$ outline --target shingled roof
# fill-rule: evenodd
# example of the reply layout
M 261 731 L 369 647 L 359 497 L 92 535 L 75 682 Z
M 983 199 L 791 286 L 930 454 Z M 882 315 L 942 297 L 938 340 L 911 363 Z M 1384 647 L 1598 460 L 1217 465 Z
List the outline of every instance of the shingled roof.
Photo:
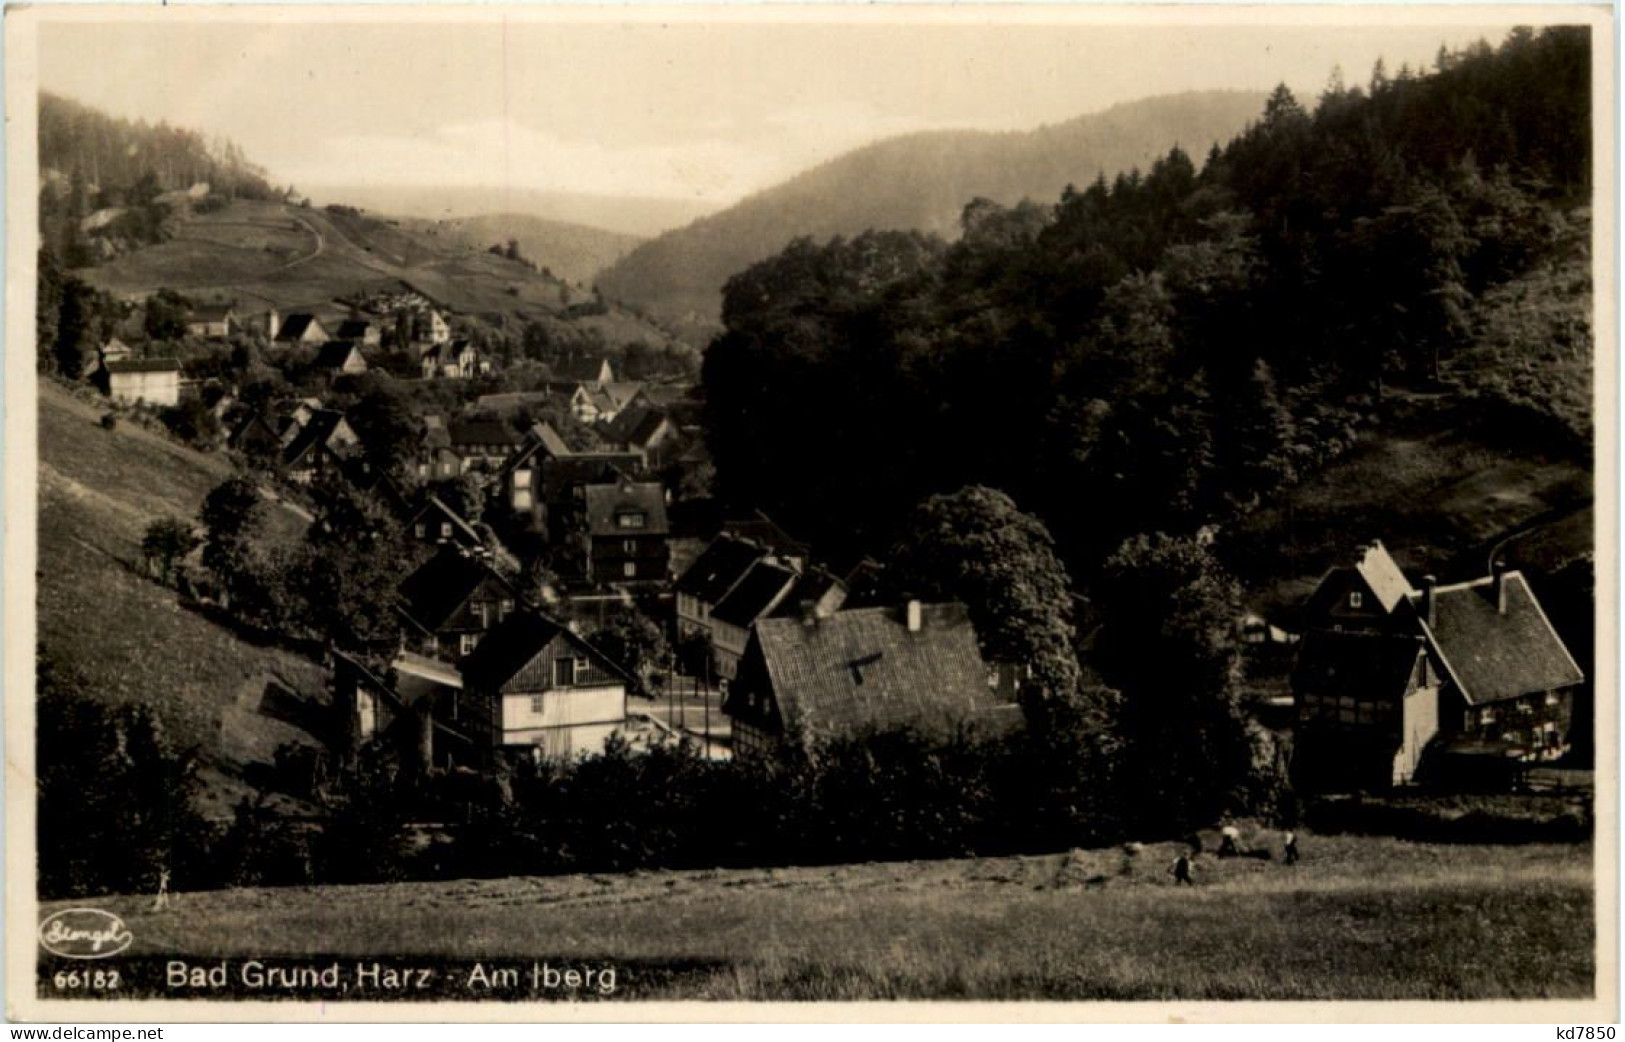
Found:
M 486 581 L 495 581 L 504 589 L 508 596 L 517 599 L 511 586 L 497 573 L 483 563 L 452 551 L 443 551 L 430 558 L 400 585 L 404 614 L 425 631 L 432 633 L 440 629 Z
M 1422 625 L 1447 671 L 1469 705 L 1482 705 L 1540 692 L 1560 689 L 1583 683 L 1584 675 L 1552 626 L 1520 571 L 1504 573 L 1506 611 L 1500 611 L 1495 576 L 1434 589 L 1433 621 Z M 1419 603 L 1422 595 L 1417 593 L 1412 603 Z
M 327 341 L 322 345 L 316 357 L 315 365 L 321 368 L 338 369 L 348 364 L 352 354 L 358 349 L 352 342 L 340 340 Z
M 300 461 L 316 444 L 327 445 L 345 418 L 342 413 L 332 410 L 321 409 L 313 412 L 284 450 L 282 462 L 290 466 Z
M 307 313 L 294 313 L 288 315 L 281 321 L 274 339 L 278 341 L 294 341 L 302 339 L 313 324 L 325 336 L 325 330 L 313 314 Z
M 796 572 L 763 560 L 755 563 L 738 583 L 733 586 L 711 611 L 712 618 L 725 624 L 747 628 L 777 605 L 797 579 Z
M 843 611 L 813 623 L 794 618 L 764 619 L 756 624 L 752 641 L 762 657 L 787 734 L 799 735 L 803 741 L 909 727 L 930 733 L 947 733 L 964 723 L 992 723 L 1008 715 L 1009 708 L 988 685 L 988 671 L 978 651 L 976 637 L 963 604 L 920 605 L 921 627 L 914 633 L 907 628 L 906 609 L 888 607 Z
M 751 566 L 765 554 L 761 546 L 724 534 L 714 539 L 677 580 L 674 591 L 693 597 L 708 605 L 714 605 L 749 571 Z

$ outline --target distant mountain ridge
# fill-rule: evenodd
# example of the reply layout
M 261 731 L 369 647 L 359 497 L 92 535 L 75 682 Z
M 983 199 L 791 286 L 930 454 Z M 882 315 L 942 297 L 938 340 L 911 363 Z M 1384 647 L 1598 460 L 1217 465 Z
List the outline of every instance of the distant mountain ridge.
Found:
M 1026 198 L 1052 203 L 1068 184 L 1085 185 L 1103 172 L 1108 178 L 1137 167 L 1143 169 L 1178 144 L 1199 163 L 1211 145 L 1228 140 L 1261 114 L 1266 95 L 1255 92 L 1225 91 L 1162 96 L 1129 103 L 1036 130 L 1005 132 L 957 131 L 924 132 L 887 139 L 845 154 L 728 208 L 646 242 L 601 274 L 598 283 L 607 296 L 636 304 L 668 322 L 702 330 L 718 320 L 721 288 L 729 276 L 775 253 L 799 235 L 825 238 L 876 229 L 913 229 L 952 235 L 964 205 L 979 195 L 1009 205 Z
M 513 214 L 600 229 L 608 232 L 644 238 L 677 228 L 716 209 L 715 205 L 694 200 L 653 197 L 625 197 L 498 186 L 437 186 L 421 187 L 375 183 L 349 186 L 322 185 L 309 190 L 316 203 L 342 203 L 397 217 L 446 220 L 497 214 Z

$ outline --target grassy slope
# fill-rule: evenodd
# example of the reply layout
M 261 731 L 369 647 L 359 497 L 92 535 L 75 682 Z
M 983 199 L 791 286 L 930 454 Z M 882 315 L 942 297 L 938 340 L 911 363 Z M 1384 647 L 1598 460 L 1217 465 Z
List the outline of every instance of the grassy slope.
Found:
M 589 285 L 599 272 L 626 254 L 642 240 L 638 237 L 585 226 L 520 214 L 489 214 L 435 221 L 422 219 L 404 219 L 403 226 L 434 238 L 441 238 L 481 250 L 512 238 L 518 240 L 523 255 L 537 264 L 570 281 Z
M 1587 221 L 1577 220 L 1562 258 L 1486 293 L 1475 309 L 1474 340 L 1446 360 L 1445 375 L 1461 392 L 1442 395 L 1396 395 L 1362 432 L 1357 448 L 1323 472 L 1250 515 L 1235 534 L 1242 543 L 1268 549 L 1248 554 L 1253 570 L 1246 575 L 1264 607 L 1298 604 L 1326 569 L 1372 538 L 1381 538 L 1405 568 L 1434 572 L 1446 581 L 1484 574 L 1489 550 L 1509 534 L 1535 526 L 1505 548 L 1512 565 L 1554 571 L 1593 548 L 1591 461 L 1557 447 L 1516 420 L 1484 421 L 1482 403 L 1470 400 L 1474 394 L 1492 394 L 1523 402 L 1558 425 L 1588 436 L 1592 398 L 1591 287 Z
M 760 870 L 718 870 L 185 894 L 170 913 L 151 914 L 148 898 L 110 898 L 99 905 L 124 916 L 144 950 L 184 956 L 314 955 L 573 960 L 615 964 L 631 997 L 725 999 L 1028 998 L 1077 999 L 1437 999 L 1587 996 L 1594 988 L 1590 847 L 1441 847 L 1378 838 L 1307 837 L 1304 861 L 1293 869 L 1273 862 L 1199 860 L 1197 888 L 1174 890 L 1165 872 L 1174 848 L 1149 846 L 1126 878 L 1118 851 L 1077 851 L 1064 855 Z
M 147 523 L 163 515 L 192 518 L 206 493 L 230 472 L 223 460 L 193 452 L 129 423 L 109 432 L 98 427 L 99 407 L 74 399 L 54 384 L 40 384 L 39 552 L 37 572 L 38 640 L 47 656 L 84 679 L 85 693 L 109 703 L 143 703 L 157 707 L 174 738 L 203 752 L 209 809 L 219 812 L 244 790 L 241 774 L 248 763 L 268 762 L 278 744 L 310 739 L 301 729 L 261 712 L 267 683 L 273 680 L 312 699 L 325 698 L 324 671 L 303 657 L 249 643 L 181 605 L 175 594 L 139 574 L 139 543 Z M 270 515 L 275 534 L 292 535 L 301 522 L 276 507 Z
M 175 288 L 197 300 L 233 299 L 244 312 L 275 306 L 282 310 L 309 309 L 332 317 L 345 310 L 333 302 L 335 297 L 410 284 L 453 311 L 461 314 L 511 313 L 523 318 L 553 316 L 564 309 L 563 285 L 520 265 L 446 238 L 424 235 L 372 217 L 357 217 L 271 203 L 239 201 L 220 211 L 179 220 L 175 238 L 80 273 L 92 284 L 129 299 L 143 298 L 161 287 Z M 623 340 L 665 341 L 665 335 L 630 314 L 616 312 L 605 331 Z M 579 289 L 573 294 L 577 301 L 587 299 Z

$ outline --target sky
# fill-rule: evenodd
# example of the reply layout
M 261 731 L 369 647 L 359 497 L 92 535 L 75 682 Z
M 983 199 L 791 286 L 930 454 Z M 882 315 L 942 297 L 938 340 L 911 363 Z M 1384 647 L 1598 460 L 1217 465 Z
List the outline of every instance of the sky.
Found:
M 908 8 L 866 9 L 796 24 L 749 16 L 679 14 L 672 22 L 622 9 L 578 10 L 562 20 L 531 12 L 439 14 L 430 20 L 313 21 L 307 12 L 278 23 L 170 6 L 124 22 L 122 13 L 46 22 L 39 34 L 39 85 L 119 116 L 165 121 L 236 140 L 274 179 L 311 193 L 336 185 L 460 186 L 672 198 L 719 208 L 860 145 L 888 136 L 931 129 L 1026 130 L 1148 96 L 1209 89 L 1268 90 L 1280 81 L 1311 102 L 1339 66 L 1350 84 L 1365 83 L 1373 63 L 1429 65 L 1440 45 L 1503 39 L 1507 24 L 1303 24 L 1260 27 L 1185 8 L 1177 25 L 1060 22 L 1041 10 L 957 12 L 954 21 L 929 23 Z M 352 8 L 345 18 L 364 19 L 389 12 Z

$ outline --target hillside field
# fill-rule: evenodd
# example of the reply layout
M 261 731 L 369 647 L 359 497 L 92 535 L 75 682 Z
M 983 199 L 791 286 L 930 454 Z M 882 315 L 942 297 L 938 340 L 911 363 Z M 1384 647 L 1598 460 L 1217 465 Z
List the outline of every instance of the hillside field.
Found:
M 283 311 L 310 310 L 325 319 L 343 317 L 347 311 L 335 298 L 412 287 L 455 314 L 486 317 L 499 315 L 559 322 L 567 305 L 591 299 L 583 289 L 569 290 L 563 282 L 448 236 L 433 235 L 368 215 L 274 203 L 239 200 L 214 213 L 177 215 L 172 238 L 77 273 L 89 283 L 124 299 L 143 299 L 163 287 L 176 290 L 196 301 L 232 300 L 244 316 L 273 306 Z M 612 308 L 609 314 L 566 324 L 590 325 L 614 343 L 642 340 L 658 345 L 671 337 L 628 312 Z
M 529 966 L 531 962 L 616 968 L 618 999 L 782 1000 L 973 999 L 1124 1000 L 1335 1000 L 1581 998 L 1595 993 L 1591 846 L 1435 846 L 1374 837 L 1306 836 L 1302 863 L 1200 857 L 1195 888 L 1174 888 L 1166 870 L 1176 848 L 1169 843 L 1145 847 L 1124 875 L 1124 854 L 1116 849 L 1036 856 L 750 870 L 663 871 L 455 882 L 223 891 L 181 895 L 170 910 L 152 913 L 148 896 L 101 898 L 97 905 L 122 916 L 137 940 L 129 955 L 132 980 L 161 979 L 162 959 L 388 960 L 438 967 L 433 998 L 493 997 L 466 985 L 471 966 Z
M 179 746 L 196 746 L 203 757 L 204 810 L 213 815 L 227 815 L 236 798 L 251 791 L 243 776 L 253 763 L 270 763 L 278 744 L 315 741 L 295 720 L 325 698 L 325 672 L 310 660 L 282 650 L 254 645 L 181 604 L 178 596 L 140 572 L 140 541 L 146 525 L 163 515 L 192 519 L 207 492 L 231 472 L 223 459 L 194 452 L 129 422 L 109 432 L 98 425 L 102 409 L 42 380 L 39 397 L 39 536 L 36 595 L 39 651 L 84 694 L 108 704 L 144 703 L 157 709 L 165 727 Z M 304 522 L 279 506 L 267 511 L 274 538 L 296 537 Z

